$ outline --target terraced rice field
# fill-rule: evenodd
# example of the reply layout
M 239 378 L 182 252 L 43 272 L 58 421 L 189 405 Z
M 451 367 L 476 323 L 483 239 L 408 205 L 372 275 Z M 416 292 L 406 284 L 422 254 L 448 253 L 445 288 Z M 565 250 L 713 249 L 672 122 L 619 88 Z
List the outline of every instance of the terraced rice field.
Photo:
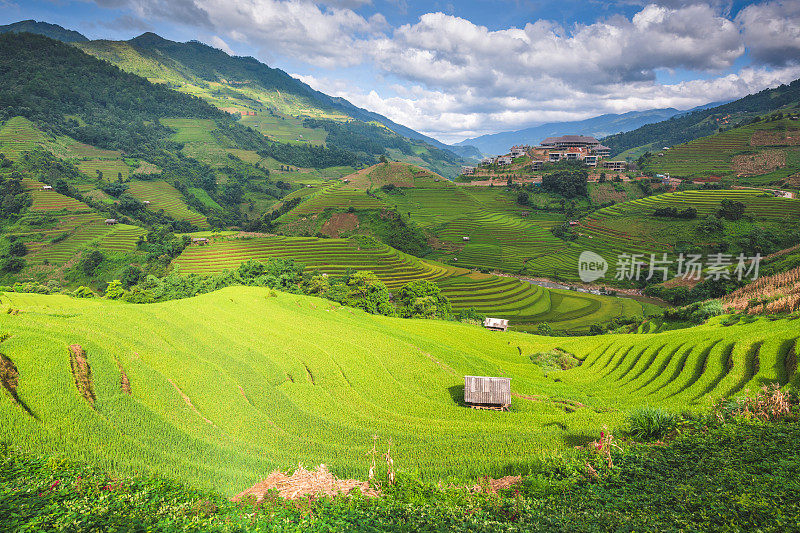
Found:
M 104 218 L 83 203 L 50 190 L 42 190 L 42 183 L 25 178 L 22 186 L 33 196 L 33 204 L 29 213 L 21 221 L 14 233 L 22 237 L 30 251 L 26 261 L 32 265 L 44 264 L 59 265 L 67 262 L 92 244 L 98 243 L 107 250 L 125 252 L 134 250 L 139 236 L 147 232 L 139 227 L 124 225 L 106 226 Z M 35 222 L 42 217 L 51 218 L 51 221 L 43 225 Z
M 22 117 L 13 117 L 4 123 L 0 129 L 0 153 L 2 153 L 12 160 L 18 159 L 23 152 L 33 150 L 38 147 L 53 143 L 53 140 L 42 132 L 32 123 L 28 120 Z
M 195 298 L 141 306 L 105 300 L 84 301 L 63 296 L 3 294 L 0 309 L 20 309 L 19 314 L 0 313 L 0 331 L 11 334 L 2 351 L 19 369 L 18 397 L 36 419 L 0 390 L 0 440 L 40 454 L 59 452 L 122 473 L 157 473 L 232 495 L 260 480 L 271 470 L 325 464 L 340 476 L 366 477 L 374 434 L 383 453 L 390 438 L 395 468 L 417 471 L 426 479 L 512 474 L 526 471 L 552 454 L 569 454 L 608 427 L 615 431 L 628 411 L 645 404 L 675 409 L 706 410 L 709 400 L 773 381 L 798 384 L 793 365 L 800 333 L 795 320 L 758 321 L 723 327 L 717 323 L 686 330 L 653 334 L 561 338 L 494 332 L 454 322 L 396 319 L 370 315 L 319 299 L 282 293 L 270 298 L 266 289 L 233 287 Z M 494 375 L 511 377 L 511 412 L 480 411 L 462 407 L 464 375 Z M 80 344 L 90 365 L 94 399 L 91 404 L 78 391 L 70 370 L 68 345 Z M 530 355 L 558 347 L 585 361 L 574 370 L 546 373 L 531 362 Z
M 264 238 L 232 239 L 218 241 L 208 246 L 188 247 L 174 262 L 176 269 L 183 273 L 208 274 L 235 269 L 243 262 L 250 260 L 265 260 L 272 257 L 292 258 L 310 270 L 316 270 L 333 275 L 339 275 L 349 270 L 372 270 L 392 291 L 416 279 L 428 279 L 438 283 L 457 309 L 475 308 L 483 313 L 508 319 L 523 328 L 525 324 L 548 322 L 554 329 L 585 330 L 593 323 L 604 323 L 617 316 L 644 315 L 643 305 L 633 300 L 596 296 L 583 293 L 546 289 L 514 278 L 475 273 L 462 269 L 416 258 L 385 246 L 373 249 L 359 250 L 352 241 L 344 239 L 268 237 Z
M 148 209 L 155 211 L 164 210 L 165 214 L 177 220 L 186 220 L 202 229 L 209 228 L 207 220 L 202 214 L 191 211 L 184 201 L 180 192 L 171 185 L 163 181 L 131 181 L 128 191 L 133 197 L 143 202 L 149 201 Z
M 339 210 L 351 207 L 361 210 L 378 209 L 386 208 L 386 204 L 375 198 L 367 195 L 366 190 L 352 187 L 345 187 L 343 183 L 336 183 L 322 189 L 312 195 L 305 201 L 292 211 L 292 215 L 303 216 L 320 213 L 326 209 L 334 207 Z M 294 217 L 290 216 L 284 219 L 288 220 Z
M 602 209 L 582 219 L 575 230 L 580 236 L 568 254 L 563 254 L 568 264 L 577 264 L 577 250 L 590 250 L 603 256 L 610 264 L 609 275 L 614 276 L 619 253 L 642 254 L 647 261 L 651 254 L 672 254 L 680 236 L 679 227 L 696 224 L 694 222 L 666 221 L 652 216 L 657 208 L 674 207 L 680 210 L 691 207 L 697 210 L 699 219 L 717 211 L 724 199 L 742 202 L 746 205 L 745 213 L 758 220 L 775 223 L 797 223 L 800 219 L 800 201 L 781 198 L 765 197 L 760 190 L 723 190 L 719 191 L 690 191 L 670 193 L 633 200 Z
M 77 162 L 76 166 L 82 172 L 91 178 L 97 178 L 97 170 L 102 173 L 104 181 L 109 182 L 117 180 L 120 174 L 123 180 L 128 180 L 131 174 L 131 168 L 121 159 L 114 159 L 110 160 L 102 159 L 90 159 Z
M 663 152 L 663 156 L 656 156 L 645 167 L 645 171 L 668 172 L 677 177 L 698 177 L 712 175 L 731 175 L 736 173 L 733 163 L 735 156 L 743 154 L 756 154 L 762 151 L 765 146 L 751 142 L 754 135 L 764 135 L 764 133 L 783 131 L 787 129 L 798 129 L 796 122 L 785 119 L 780 121 L 758 123 L 737 128 L 675 146 Z

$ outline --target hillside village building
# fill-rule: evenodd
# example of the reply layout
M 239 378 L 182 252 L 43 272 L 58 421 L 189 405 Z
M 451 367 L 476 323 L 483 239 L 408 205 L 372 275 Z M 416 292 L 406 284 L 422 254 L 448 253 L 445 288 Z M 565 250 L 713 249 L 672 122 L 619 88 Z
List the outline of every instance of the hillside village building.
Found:
M 496 162 L 498 166 L 507 166 L 512 164 L 513 157 L 509 155 L 504 155 L 506 156 L 501 156 L 497 158 Z
M 526 155 L 526 154 L 530 148 L 529 146 L 520 145 L 516 145 L 511 147 L 510 152 L 511 157 L 514 158 Z

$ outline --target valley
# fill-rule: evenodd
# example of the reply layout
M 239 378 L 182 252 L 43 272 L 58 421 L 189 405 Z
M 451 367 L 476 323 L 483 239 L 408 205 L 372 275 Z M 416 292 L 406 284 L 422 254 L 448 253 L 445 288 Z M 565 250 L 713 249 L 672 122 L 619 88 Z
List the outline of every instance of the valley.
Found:
M 505 98 L 492 133 L 479 136 L 463 115 L 421 122 L 469 139 L 451 145 L 383 116 L 371 94 L 369 109 L 321 92 L 280 68 L 194 40 L 179 43 L 149 31 L 127 40 L 89 38 L 60 26 L 28 20 L 0 27 L 0 345 L 0 530 L 241 531 L 444 531 L 795 530 L 797 517 L 800 315 L 800 80 L 681 111 L 677 107 L 616 111 L 583 120 L 541 120 L 500 132 L 521 102 Z M 421 86 L 394 87 L 393 105 L 427 94 Z M 344 14 L 350 7 L 325 7 L 325 17 Z M 388 53 L 383 41 L 371 54 Z

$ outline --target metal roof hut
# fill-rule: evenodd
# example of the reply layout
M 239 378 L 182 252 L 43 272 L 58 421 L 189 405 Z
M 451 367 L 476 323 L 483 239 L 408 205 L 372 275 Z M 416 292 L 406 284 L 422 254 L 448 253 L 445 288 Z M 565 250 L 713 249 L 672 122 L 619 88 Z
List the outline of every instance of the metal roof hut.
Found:
M 493 318 L 487 317 L 484 321 L 483 326 L 488 329 L 496 331 L 506 331 L 508 327 L 508 320 L 506 319 Z
M 482 409 L 507 410 L 511 403 L 511 395 L 510 384 L 511 378 L 501 377 L 469 376 L 465 376 L 464 400 L 471 408 Z

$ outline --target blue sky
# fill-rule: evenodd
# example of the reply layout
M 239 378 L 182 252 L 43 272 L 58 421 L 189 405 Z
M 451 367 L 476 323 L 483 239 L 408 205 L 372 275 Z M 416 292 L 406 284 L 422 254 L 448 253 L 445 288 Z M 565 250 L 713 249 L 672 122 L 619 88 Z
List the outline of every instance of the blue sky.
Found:
M 732 1 L 599 1 L 479 0 L 475 1 L 353 0 L 89 0 L 0 0 L 0 24 L 31 18 L 56 23 L 92 38 L 128 39 L 149 30 L 176 41 L 197 39 L 236 55 L 252 55 L 273 67 L 280 67 L 318 89 L 336 95 L 446 142 L 553 121 L 582 119 L 601 114 L 666 107 L 686 109 L 712 101 L 735 98 L 800 77 L 800 0 Z

